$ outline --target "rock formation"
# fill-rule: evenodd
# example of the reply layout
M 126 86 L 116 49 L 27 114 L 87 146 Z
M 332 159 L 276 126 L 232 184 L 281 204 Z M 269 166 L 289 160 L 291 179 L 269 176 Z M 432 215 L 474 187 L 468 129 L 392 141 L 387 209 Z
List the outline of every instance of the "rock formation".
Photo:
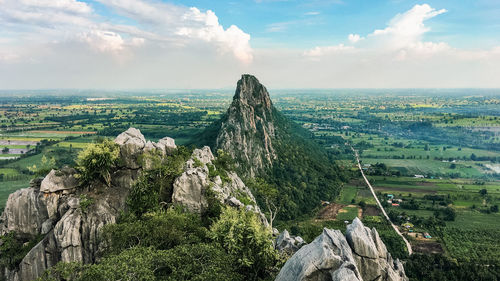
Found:
M 286 263 L 275 280 L 278 281 L 292 281 L 296 280 L 307 281 L 370 281 L 374 280 L 379 281 L 404 281 L 408 280 L 405 274 L 404 269 L 401 263 L 398 259 L 394 260 L 388 252 L 384 244 L 381 240 L 376 230 L 365 227 L 357 217 L 347 228 L 346 237 L 338 230 L 332 230 L 325 228 L 322 234 L 316 238 L 313 242 L 303 247 L 294 254 Z
M 172 202 L 182 205 L 192 212 L 199 213 L 203 213 L 208 206 L 207 197 L 207 193 L 210 189 L 221 203 L 255 212 L 261 219 L 264 225 L 268 226 L 267 220 L 258 206 L 253 195 L 236 173 L 232 172 L 227 172 L 228 182 L 223 182 L 219 176 L 210 177 L 209 167 L 215 170 L 217 168 L 211 163 L 215 159 L 209 147 L 206 146 L 201 149 L 195 149 L 192 154 L 191 158 L 186 162 L 183 173 L 174 181 L 173 190 Z M 243 197 L 249 199 L 252 204 L 244 205 L 237 197 Z
M 60 170 L 52 170 L 45 178 L 33 180 L 29 188 L 19 190 L 10 195 L 0 221 L 0 236 L 12 232 L 26 240 L 30 240 L 42 235 L 43 239 L 27 253 L 16 270 L 2 269 L 0 277 L 10 281 L 27 281 L 36 279 L 46 270 L 59 262 L 75 262 L 92 263 L 96 261 L 104 246 L 99 238 L 101 229 L 105 224 L 115 223 L 121 211 L 125 210 L 127 197 L 131 188 L 143 169 L 147 169 L 148 164 L 141 155 L 154 150 L 164 155 L 171 153 L 176 149 L 175 140 L 166 137 L 155 143 L 147 141 L 138 129 L 131 128 L 114 139 L 120 148 L 120 167 L 112 174 L 110 187 L 97 184 L 91 189 L 85 186 L 80 186 L 76 176 L 77 170 L 70 168 L 64 168 Z M 220 202 L 257 213 L 266 226 L 267 221 L 257 205 L 251 192 L 234 172 L 227 172 L 228 182 L 223 182 L 219 176 L 211 177 L 209 168 L 216 169 L 212 162 L 214 158 L 209 147 L 194 150 L 191 157 L 184 165 L 184 172 L 174 182 L 172 202 L 182 205 L 191 212 L 202 213 L 207 206 L 207 192 L 210 188 Z M 241 195 L 252 202 L 246 205 L 237 200 Z
M 273 161 L 277 156 L 273 147 L 273 139 L 276 133 L 274 123 L 274 108 L 270 99 L 269 94 L 264 86 L 252 75 L 243 75 L 237 84 L 237 88 L 231 105 L 222 121 L 221 127 L 217 136 L 215 147 L 223 150 L 227 152 L 242 165 L 245 165 L 245 176 L 252 177 L 261 173 L 267 167 L 272 166 Z
M 305 241 L 299 236 L 291 236 L 287 230 L 285 230 L 281 233 L 280 233 L 276 239 L 275 243 L 275 247 L 280 253 L 284 253 L 288 255 L 292 255 L 299 250 L 300 247 L 304 245 Z

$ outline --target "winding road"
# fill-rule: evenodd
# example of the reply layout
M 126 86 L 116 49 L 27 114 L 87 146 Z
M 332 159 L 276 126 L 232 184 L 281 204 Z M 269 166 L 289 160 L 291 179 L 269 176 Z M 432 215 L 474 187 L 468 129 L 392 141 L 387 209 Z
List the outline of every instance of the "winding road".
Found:
M 391 225 L 397 234 L 402 238 L 406 245 L 408 250 L 409 255 L 412 255 L 413 251 L 412 250 L 411 245 L 408 241 L 399 230 L 399 229 L 390 219 L 378 198 L 372 186 L 366 177 L 363 171 L 361 164 L 360 164 L 358 152 L 351 146 L 350 146 L 353 151 L 355 155 L 358 167 L 366 183 L 370 189 L 372 194 L 376 201 L 383 214 L 387 220 Z

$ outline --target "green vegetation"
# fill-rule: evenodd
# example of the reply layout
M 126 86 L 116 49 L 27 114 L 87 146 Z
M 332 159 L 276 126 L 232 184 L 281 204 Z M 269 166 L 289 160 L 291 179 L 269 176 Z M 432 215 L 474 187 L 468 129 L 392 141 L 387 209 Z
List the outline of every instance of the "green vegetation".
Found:
M 0 237 L 0 267 L 5 267 L 11 270 L 17 268 L 22 260 L 25 256 L 42 238 L 42 236 L 38 236 L 32 239 L 23 239 L 18 236 L 15 232 L 10 232 Z
M 86 149 L 82 151 L 78 154 L 77 165 L 78 174 L 79 178 L 83 184 L 87 184 L 97 180 L 103 182 L 109 187 L 111 183 L 111 172 L 117 166 L 119 158 L 119 148 L 117 144 L 108 139 L 104 139 L 102 142 L 89 145 Z
M 130 192 L 129 197 L 127 202 L 131 213 L 139 217 L 143 214 L 151 210 L 158 210 L 162 207 L 164 207 L 170 203 L 173 190 L 173 182 L 182 172 L 183 166 L 185 162 L 190 156 L 192 152 L 181 146 L 172 154 L 162 158 L 158 155 L 154 154 L 147 155 L 143 161 L 150 163 L 151 167 L 142 173 Z
M 242 273 L 250 280 L 267 279 L 270 272 L 279 260 L 279 256 L 272 243 L 272 236 L 269 230 L 265 228 L 257 218 L 254 213 L 243 210 L 236 210 L 229 207 L 224 208 L 219 220 L 214 223 L 211 227 L 210 237 L 216 242 L 220 244 L 229 254 L 237 257 L 238 267 L 238 272 Z

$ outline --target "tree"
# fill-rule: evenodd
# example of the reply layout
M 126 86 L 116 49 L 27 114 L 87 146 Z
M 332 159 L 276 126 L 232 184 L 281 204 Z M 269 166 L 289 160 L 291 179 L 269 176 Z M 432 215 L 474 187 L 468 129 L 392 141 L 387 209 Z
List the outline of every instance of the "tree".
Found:
M 250 188 L 254 191 L 255 195 L 259 200 L 259 201 L 263 201 L 266 207 L 268 214 L 269 223 L 271 228 L 273 227 L 273 223 L 275 219 L 281 208 L 278 198 L 278 191 L 276 186 L 269 184 L 262 179 L 258 178 L 248 184 Z
M 487 193 L 487 189 L 482 189 L 478 192 L 483 196 L 487 195 L 488 191 Z
M 87 184 L 97 180 L 104 182 L 109 187 L 111 184 L 111 173 L 118 163 L 119 155 L 119 146 L 111 140 L 105 138 L 102 142 L 90 144 L 87 148 L 78 154 L 77 163 L 77 169 L 79 172 L 79 178 L 83 184 Z
M 498 205 L 494 205 L 490 207 L 490 211 L 494 213 L 500 212 L 499 211 L 499 207 Z
M 10 149 L 8 147 L 4 147 L 2 150 L 3 155 L 4 154 L 7 154 L 8 153 Z

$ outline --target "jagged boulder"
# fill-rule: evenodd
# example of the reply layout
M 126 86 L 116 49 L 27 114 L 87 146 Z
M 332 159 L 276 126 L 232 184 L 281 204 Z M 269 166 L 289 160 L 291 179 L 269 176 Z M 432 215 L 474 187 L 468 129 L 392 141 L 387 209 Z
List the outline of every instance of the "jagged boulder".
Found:
M 116 137 L 115 141 L 120 147 L 120 157 L 125 167 L 131 169 L 139 169 L 141 166 L 139 162 L 139 156 L 142 154 L 147 142 L 146 142 L 145 138 L 139 130 L 134 128 L 129 128 L 128 130 L 122 133 Z
M 358 281 L 369 281 L 373 280 L 382 281 L 404 281 L 408 280 L 405 274 L 403 266 L 399 260 L 393 260 L 375 229 L 371 230 L 365 227 L 360 220 L 356 218 L 351 225 L 349 225 L 345 236 L 338 230 L 324 229 L 322 234 L 315 239 L 312 243 L 304 246 L 299 250 L 288 260 L 276 279 L 278 281 L 292 281 L 296 280 L 311 281 L 339 281 L 343 280 Z
M 42 180 L 40 187 L 40 191 L 44 193 L 53 193 L 60 192 L 65 194 L 69 193 L 73 190 L 78 186 L 78 181 L 75 177 L 76 169 L 66 167 L 60 170 L 56 170 L 52 169 L 46 177 Z
M 287 230 L 285 230 L 281 233 L 280 233 L 276 239 L 275 244 L 275 248 L 281 253 L 285 253 L 288 255 L 292 255 L 299 250 L 300 247 L 305 243 L 303 239 L 299 236 L 291 236 Z
M 31 239 L 39 235 L 45 235 L 41 242 L 31 249 L 21 262 L 18 270 L 13 271 L 5 269 L 3 276 L 7 281 L 32 280 L 37 278 L 47 269 L 59 262 L 77 262 L 90 263 L 94 261 L 103 248 L 99 237 L 102 226 L 115 222 L 121 211 L 125 209 L 128 192 L 139 175 L 141 167 L 138 158 L 142 152 L 146 142 L 139 130 L 131 128 L 119 136 L 115 141 L 120 147 L 120 153 L 125 165 L 113 173 L 110 187 L 104 188 L 97 187 L 99 192 L 91 192 L 85 187 L 79 188 L 74 169 L 66 168 L 59 170 L 53 170 L 43 179 L 36 179 L 31 182 L 29 188 L 19 190 L 10 195 L 3 214 L 0 219 L 0 235 L 13 231 L 18 235 L 26 239 Z M 87 201 L 84 209 L 81 204 L 82 200 Z M 164 140 L 171 147 L 171 142 Z
M 39 189 L 31 188 L 24 188 L 26 189 L 21 189 L 9 195 L 4 212 L 0 218 L 0 236 L 13 231 L 18 235 L 26 237 L 33 237 L 40 233 L 43 223 L 49 218 L 46 205 L 41 198 L 42 196 Z
M 144 149 L 146 151 L 151 151 L 156 149 L 162 152 L 162 154 L 170 154 L 174 152 L 177 148 L 174 138 L 166 137 L 161 139 L 156 143 L 149 141 L 147 141 L 147 142 Z

